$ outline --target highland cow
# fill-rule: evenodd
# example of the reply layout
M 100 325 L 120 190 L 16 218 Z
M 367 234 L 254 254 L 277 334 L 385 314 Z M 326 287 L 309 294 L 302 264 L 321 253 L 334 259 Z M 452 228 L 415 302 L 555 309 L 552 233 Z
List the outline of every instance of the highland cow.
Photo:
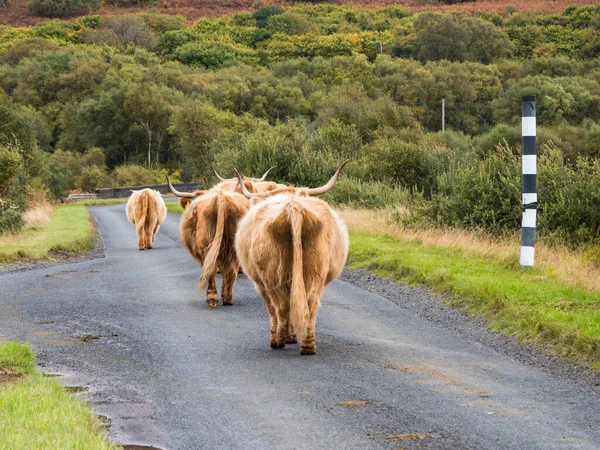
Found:
M 126 205 L 126 212 L 128 220 L 135 225 L 138 237 L 138 244 L 139 250 L 152 249 L 155 237 L 161 225 L 164 221 L 166 217 L 167 211 L 164 201 L 160 193 L 154 190 L 148 188 L 137 191 L 133 191 Z
M 348 235 L 344 223 L 334 211 L 323 201 L 312 197 L 326 192 L 333 187 L 346 161 L 340 167 L 326 185 L 316 189 L 285 187 L 263 193 L 252 194 L 242 186 L 242 191 L 251 201 L 250 209 L 239 224 L 235 244 L 238 257 L 244 271 L 254 283 L 264 299 L 270 318 L 270 348 L 281 349 L 288 343 L 297 343 L 297 338 L 301 340 L 300 354 L 305 355 L 314 354 L 316 350 L 315 335 L 315 323 L 321 294 L 325 286 L 340 275 L 346 260 L 348 248 Z

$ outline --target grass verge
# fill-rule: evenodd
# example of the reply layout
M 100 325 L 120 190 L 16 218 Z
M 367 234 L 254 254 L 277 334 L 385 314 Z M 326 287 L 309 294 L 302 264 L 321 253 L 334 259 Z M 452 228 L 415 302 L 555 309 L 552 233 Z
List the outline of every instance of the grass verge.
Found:
M 450 294 L 449 304 L 464 307 L 473 314 L 484 319 L 487 325 L 492 329 L 515 337 L 521 341 L 558 354 L 572 361 L 600 370 L 600 297 L 598 293 L 562 282 L 551 270 L 544 268 L 523 269 L 519 266 L 517 253 L 511 261 L 483 255 L 461 248 L 430 245 L 404 240 L 400 237 L 380 234 L 353 232 L 351 236 L 350 257 L 350 267 L 365 269 L 379 276 L 413 284 L 426 285 L 441 293 Z
M 0 448 L 31 449 L 67 448 L 72 449 L 117 449 L 103 437 L 99 419 L 93 414 L 89 405 L 82 400 L 74 397 L 63 389 L 58 381 L 35 372 L 35 358 L 29 346 L 13 342 L 0 343 L 0 372 L 10 372 L 16 375 L 11 379 L 0 383 L 0 437 Z
M 183 214 L 184 210 L 184 209 L 180 207 L 178 203 L 174 203 L 168 202 L 170 203 L 166 203 L 166 205 L 168 213 Z
M 75 203 L 58 206 L 51 214 L 49 222 L 43 225 L 26 227 L 24 231 L 13 235 L 4 236 L 0 238 L 0 263 L 54 259 L 62 256 L 90 250 L 94 248 L 96 240 L 96 236 L 87 210 L 84 204 Z

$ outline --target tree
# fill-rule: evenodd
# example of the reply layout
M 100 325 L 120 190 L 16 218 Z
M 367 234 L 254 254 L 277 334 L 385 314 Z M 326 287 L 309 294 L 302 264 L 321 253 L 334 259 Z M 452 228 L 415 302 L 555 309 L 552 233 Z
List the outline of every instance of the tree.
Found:
M 512 45 L 504 32 L 491 23 L 479 18 L 474 18 L 462 13 L 442 13 L 427 12 L 419 15 L 413 24 L 417 35 L 416 42 L 419 52 L 419 60 L 424 61 L 447 59 L 453 61 L 463 61 L 468 60 L 489 63 L 495 59 L 509 56 L 512 51 Z

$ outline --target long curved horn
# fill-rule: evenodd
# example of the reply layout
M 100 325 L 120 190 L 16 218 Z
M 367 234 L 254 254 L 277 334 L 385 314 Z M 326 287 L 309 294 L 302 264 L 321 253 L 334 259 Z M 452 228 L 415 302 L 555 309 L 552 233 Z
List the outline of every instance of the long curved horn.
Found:
M 242 192 L 248 199 L 252 198 L 256 198 L 258 197 L 262 198 L 266 197 L 270 195 L 268 192 L 264 193 L 257 193 L 253 194 L 249 192 L 246 188 L 241 176 L 235 167 L 234 170 L 237 176 L 240 187 Z
M 269 168 L 263 175 L 259 180 L 262 181 L 264 181 L 266 178 L 269 172 L 277 166 L 273 166 Z
M 170 181 L 167 175 L 165 175 L 170 191 L 175 195 L 179 197 L 186 198 L 195 198 L 195 195 L 192 193 L 186 193 L 177 191 L 173 186 Z
M 218 179 L 223 182 L 224 181 L 226 181 L 226 179 L 222 178 L 217 172 L 215 168 L 212 165 L 211 167 L 213 170 Z
M 316 196 L 321 195 L 329 191 L 333 187 L 337 180 L 341 172 L 344 167 L 350 160 L 345 160 L 337 170 L 327 184 L 321 187 L 308 189 L 308 195 L 312 196 Z

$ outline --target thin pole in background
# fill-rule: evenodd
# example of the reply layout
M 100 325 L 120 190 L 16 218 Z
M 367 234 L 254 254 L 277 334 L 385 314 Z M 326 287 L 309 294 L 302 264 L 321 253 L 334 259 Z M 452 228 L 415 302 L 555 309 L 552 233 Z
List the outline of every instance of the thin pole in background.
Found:
M 442 132 L 445 132 L 445 99 L 442 99 Z

